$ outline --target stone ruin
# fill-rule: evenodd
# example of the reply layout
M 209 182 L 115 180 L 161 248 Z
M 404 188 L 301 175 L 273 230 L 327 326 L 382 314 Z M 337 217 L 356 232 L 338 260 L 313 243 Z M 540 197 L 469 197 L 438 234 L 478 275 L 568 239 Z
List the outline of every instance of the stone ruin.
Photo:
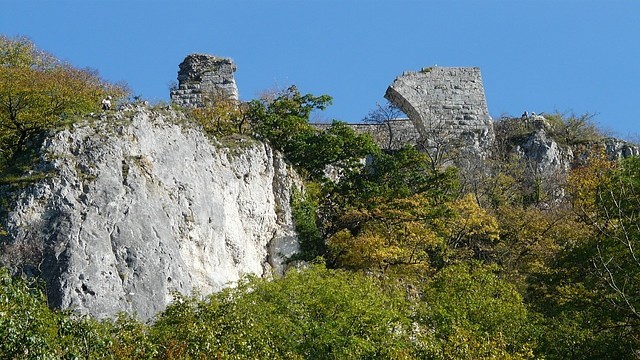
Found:
M 399 108 L 408 116 L 410 120 L 395 120 L 390 123 L 393 133 L 393 143 L 389 144 L 389 137 L 385 125 L 359 124 L 351 124 L 355 131 L 371 133 L 380 146 L 398 149 L 406 145 L 415 145 L 427 151 L 438 147 L 438 151 L 446 150 L 442 146 L 456 152 L 455 157 L 469 163 L 477 163 L 476 158 L 485 159 L 494 138 L 493 123 L 488 111 L 480 71 L 478 67 L 431 67 L 415 72 L 406 72 L 399 76 L 387 90 L 385 97 Z M 173 103 L 185 107 L 203 107 L 206 100 L 205 96 L 224 96 L 238 101 L 238 91 L 233 74 L 236 70 L 236 66 L 231 59 L 202 54 L 192 54 L 187 56 L 179 66 L 177 89 L 171 90 L 171 99 Z
M 372 123 L 351 123 L 347 125 L 358 134 L 369 134 L 374 142 L 383 149 L 390 150 L 398 150 L 408 145 L 413 146 L 419 143 L 419 135 L 415 128 L 409 119 L 405 118 L 391 119 L 389 122 L 384 124 Z M 317 128 L 324 130 L 330 128 L 331 124 L 325 123 L 321 124 L 312 124 Z M 390 140 L 390 132 L 393 134 Z
M 429 67 L 416 72 L 406 72 L 396 78 L 386 91 L 385 98 L 402 110 L 409 118 L 418 133 L 418 145 L 427 151 L 439 147 L 438 151 L 454 150 L 461 152 L 457 157 L 472 163 L 474 157 L 485 158 L 494 139 L 493 122 L 489 114 L 479 67 Z
M 223 96 L 237 101 L 239 99 L 237 86 L 234 77 L 234 73 L 237 69 L 232 59 L 219 57 L 203 54 L 192 54 L 187 56 L 179 66 L 178 79 L 178 87 L 171 91 L 170 95 L 172 103 L 185 107 L 200 107 L 204 106 L 204 96 Z
M 403 72 L 387 89 L 385 97 L 407 115 L 409 119 L 394 119 L 386 123 L 358 123 L 349 125 L 355 132 L 370 134 L 375 142 L 383 149 L 396 150 L 406 146 L 415 146 L 428 153 L 433 166 L 457 166 L 465 181 L 470 181 L 491 171 L 488 161 L 496 138 L 493 123 L 488 111 L 480 70 L 476 67 L 439 67 L 435 66 L 412 72 Z M 179 87 L 171 92 L 171 98 L 174 103 L 186 107 L 202 107 L 207 95 L 223 95 L 238 101 L 238 92 L 233 75 L 237 68 L 231 59 L 199 54 L 193 54 L 186 57 L 180 65 L 178 76 Z M 522 117 L 525 125 L 532 127 L 532 132 L 513 146 L 512 151 L 528 169 L 532 169 L 539 180 L 550 179 L 549 184 L 555 184 L 558 175 L 565 176 L 573 161 L 580 160 L 580 155 L 573 154 L 571 148 L 560 147 L 547 133 L 548 125 L 542 116 Z M 606 152 L 613 158 L 640 154 L 640 147 L 613 139 L 606 139 L 605 144 Z M 319 129 L 327 129 L 329 124 L 313 124 Z

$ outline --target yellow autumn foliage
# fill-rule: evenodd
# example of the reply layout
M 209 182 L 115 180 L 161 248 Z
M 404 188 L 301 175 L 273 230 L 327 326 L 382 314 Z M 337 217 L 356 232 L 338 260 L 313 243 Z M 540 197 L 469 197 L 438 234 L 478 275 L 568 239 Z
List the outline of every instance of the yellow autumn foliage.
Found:
M 126 85 L 115 85 L 102 80 L 94 70 L 79 69 L 58 60 L 49 54 L 36 48 L 34 44 L 27 39 L 21 38 L 16 39 L 0 36 L 0 143 L 4 152 L 0 154 L 7 159 L 21 150 L 30 139 L 41 132 L 53 129 L 67 121 L 74 115 L 98 111 L 101 99 L 108 95 L 117 100 L 129 94 Z
M 603 150 L 590 156 L 587 160 L 586 165 L 575 169 L 570 173 L 567 182 L 569 192 L 573 206 L 581 215 L 589 217 L 593 216 L 597 208 L 595 202 L 597 188 L 606 185 L 609 180 L 609 175 L 616 165 L 616 163 L 608 159 Z
M 478 241 L 483 241 L 492 242 L 498 239 L 499 233 L 499 227 L 496 219 L 478 204 L 473 194 L 469 193 L 451 204 L 451 206 L 455 214 L 450 224 L 451 237 L 453 243 L 456 244 L 461 242 L 469 244 Z
M 409 197 L 386 202 L 380 202 L 370 210 L 349 210 L 341 217 L 340 222 L 343 229 L 328 239 L 329 249 L 341 266 L 353 268 L 386 270 L 392 267 L 413 267 L 418 266 L 424 269 L 442 265 L 456 258 L 481 258 L 499 238 L 499 226 L 495 217 L 479 206 L 471 194 L 440 206 L 433 205 L 425 195 L 417 194 Z
M 345 228 L 329 238 L 328 245 L 331 252 L 341 265 L 350 268 L 387 270 L 391 266 L 429 267 L 429 253 L 443 245 L 443 240 L 433 220 L 437 219 L 434 208 L 429 202 L 427 198 L 421 195 L 415 195 L 408 198 L 395 200 L 387 203 L 382 202 L 371 210 L 354 210 L 348 211 L 341 217 L 340 222 Z

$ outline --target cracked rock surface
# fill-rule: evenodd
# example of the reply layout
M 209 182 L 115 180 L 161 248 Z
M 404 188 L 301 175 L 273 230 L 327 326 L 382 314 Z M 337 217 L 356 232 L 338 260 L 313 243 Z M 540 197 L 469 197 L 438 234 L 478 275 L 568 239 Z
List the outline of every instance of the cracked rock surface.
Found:
M 262 143 L 246 139 L 237 139 L 224 146 L 216 144 L 199 131 L 179 123 L 180 115 L 170 111 L 157 112 L 141 107 L 136 107 L 56 133 L 43 144 L 40 168 L 45 168 L 51 176 L 22 190 L 4 225 L 16 244 L 34 249 L 40 260 L 36 274 L 45 280 L 49 304 L 102 318 L 124 311 L 146 319 L 163 310 L 171 300 L 173 291 L 189 294 L 196 290 L 205 295 L 231 285 L 245 274 L 267 275 L 271 270 L 282 271 L 285 258 L 296 252 L 298 245 L 291 216 L 290 201 L 291 189 L 299 184 L 294 173 L 281 156 Z

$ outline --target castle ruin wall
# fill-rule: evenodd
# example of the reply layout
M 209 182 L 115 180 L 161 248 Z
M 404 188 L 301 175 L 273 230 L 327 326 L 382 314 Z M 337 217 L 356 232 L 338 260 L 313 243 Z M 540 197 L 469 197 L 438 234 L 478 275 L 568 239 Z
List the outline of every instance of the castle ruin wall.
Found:
M 409 118 L 420 135 L 419 144 L 428 149 L 436 141 L 448 140 L 471 153 L 486 154 L 494 138 L 493 123 L 488 111 L 479 67 L 431 67 L 415 72 L 406 72 L 397 78 L 387 90 L 385 96 L 389 101 L 399 107 Z
M 185 107 L 203 107 L 205 104 L 205 96 L 223 96 L 237 101 L 239 99 L 237 86 L 235 81 L 234 74 L 237 68 L 232 59 L 203 54 L 192 54 L 187 56 L 179 66 L 178 78 L 178 87 L 170 92 L 170 96 L 173 103 Z

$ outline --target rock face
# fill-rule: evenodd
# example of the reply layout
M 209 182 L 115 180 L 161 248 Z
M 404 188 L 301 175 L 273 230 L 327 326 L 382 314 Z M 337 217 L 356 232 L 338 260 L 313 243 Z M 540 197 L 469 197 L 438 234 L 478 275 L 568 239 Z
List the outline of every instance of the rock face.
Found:
M 608 138 L 604 140 L 606 154 L 611 158 L 616 159 L 626 158 L 632 156 L 640 156 L 640 146 L 626 142 L 616 138 Z
M 63 131 L 46 140 L 42 148 L 42 167 L 54 175 L 22 191 L 12 212 L 8 215 L 5 227 L 13 238 L 15 248 L 32 248 L 40 256 L 39 275 L 45 280 L 50 305 L 108 318 L 121 311 L 137 314 L 141 319 L 147 319 L 165 308 L 172 298 L 171 291 L 212 293 L 232 284 L 245 274 L 268 275 L 270 269 L 282 271 L 285 257 L 294 254 L 298 248 L 290 207 L 291 189 L 298 185 L 295 175 L 281 156 L 262 143 L 240 139 L 228 146 L 216 145 L 199 131 L 179 124 L 180 116 L 170 111 L 160 113 L 139 107 L 119 112 L 109 118 Z
M 568 176 L 573 168 L 587 165 L 589 157 L 602 152 L 611 160 L 616 160 L 640 154 L 640 147 L 615 138 L 609 138 L 578 142 L 567 144 L 555 134 L 547 119 L 539 115 L 534 117 L 515 119 L 506 119 L 498 124 L 496 128 L 495 164 L 504 159 L 516 160 L 522 168 L 523 181 L 533 185 L 537 188 L 539 205 L 548 205 L 561 200 L 565 195 L 565 187 Z
M 545 130 L 539 129 L 524 139 L 515 147 L 515 151 L 518 156 L 529 164 L 528 171 L 535 175 L 542 175 L 559 174 L 565 177 L 570 169 L 573 159 L 573 153 L 570 147 L 562 147 L 555 141 L 547 136 Z
M 459 158 L 464 159 L 478 154 L 481 158 L 485 158 L 494 137 L 493 124 L 488 112 L 485 95 L 479 68 L 433 67 L 416 72 L 407 72 L 396 78 L 392 85 L 387 89 L 385 97 L 403 111 L 411 120 L 420 136 L 419 142 L 426 150 L 437 147 L 455 147 L 463 152 Z
M 234 75 L 236 67 L 232 60 L 228 58 L 223 58 L 202 54 L 192 54 L 187 56 L 179 66 L 178 78 L 178 88 L 171 91 L 170 95 L 173 103 L 185 107 L 200 107 L 204 105 L 203 96 L 225 96 L 234 100 L 238 101 L 238 89 L 235 82 Z
M 527 132 L 510 139 L 502 132 L 496 135 L 497 142 L 502 144 L 509 143 L 508 151 L 527 164 L 527 169 L 533 176 L 544 175 L 548 176 L 552 174 L 566 176 L 571 169 L 585 164 L 585 160 L 595 152 L 603 151 L 610 160 L 617 160 L 640 155 L 640 146 L 615 138 L 606 138 L 567 145 L 559 143 L 554 139 L 553 131 L 544 117 L 539 115 L 535 117 L 519 120 L 526 126 Z

